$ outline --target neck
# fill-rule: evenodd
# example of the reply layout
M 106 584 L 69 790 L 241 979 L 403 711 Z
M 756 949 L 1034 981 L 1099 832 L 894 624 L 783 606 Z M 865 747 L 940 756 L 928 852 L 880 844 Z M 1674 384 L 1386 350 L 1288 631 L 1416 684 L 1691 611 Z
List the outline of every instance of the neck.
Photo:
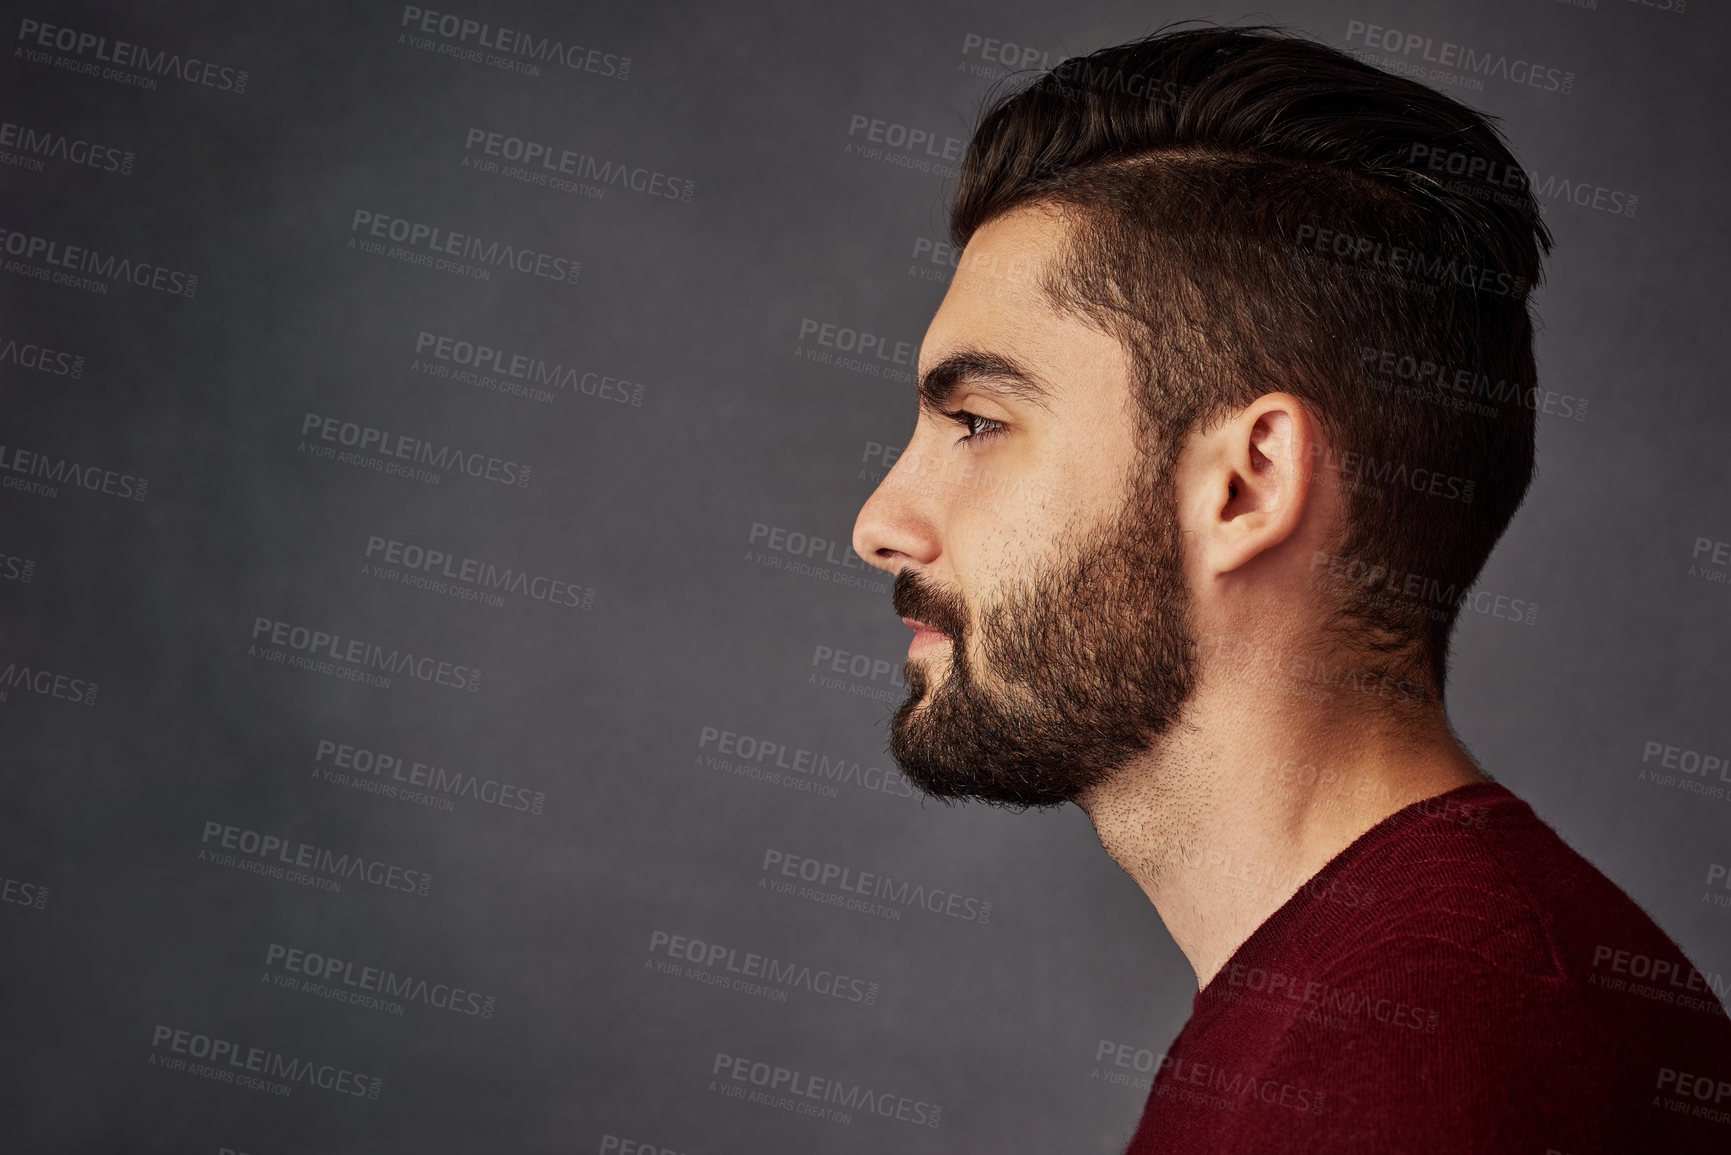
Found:
M 1092 819 L 1105 850 L 1143 888 L 1204 987 L 1245 940 L 1327 862 L 1381 820 L 1405 806 L 1486 778 L 1455 738 L 1440 702 L 1396 719 L 1371 695 L 1356 689 L 1301 686 L 1247 694 L 1245 685 L 1208 685 L 1205 678 L 1180 720 L 1150 752 L 1077 801 Z

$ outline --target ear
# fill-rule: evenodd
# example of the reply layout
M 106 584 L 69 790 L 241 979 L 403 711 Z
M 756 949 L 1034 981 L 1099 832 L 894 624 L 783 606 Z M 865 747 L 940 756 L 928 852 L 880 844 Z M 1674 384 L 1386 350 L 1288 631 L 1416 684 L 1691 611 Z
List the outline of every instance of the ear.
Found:
M 1208 579 L 1236 571 L 1287 541 L 1299 527 L 1311 496 L 1311 462 L 1320 447 L 1317 426 L 1303 402 L 1289 393 L 1267 393 L 1202 436 L 1188 480 L 1194 499 L 1191 506 L 1196 557 Z

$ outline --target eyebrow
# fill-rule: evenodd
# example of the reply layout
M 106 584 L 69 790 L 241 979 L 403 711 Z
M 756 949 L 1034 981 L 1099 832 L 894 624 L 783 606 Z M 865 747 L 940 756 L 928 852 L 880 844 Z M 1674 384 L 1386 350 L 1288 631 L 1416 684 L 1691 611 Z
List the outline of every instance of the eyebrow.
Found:
M 966 386 L 1012 398 L 1049 410 L 1053 389 L 1038 375 L 1011 356 L 973 347 L 964 347 L 949 354 L 921 375 L 917 387 L 920 407 L 939 412 Z

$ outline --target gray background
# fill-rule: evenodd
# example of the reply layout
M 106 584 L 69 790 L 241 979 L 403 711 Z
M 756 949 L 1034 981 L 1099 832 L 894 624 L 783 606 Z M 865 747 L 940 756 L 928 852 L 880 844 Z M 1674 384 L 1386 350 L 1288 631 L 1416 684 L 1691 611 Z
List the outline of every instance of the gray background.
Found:
M 945 176 L 854 153 L 857 115 L 963 140 L 995 75 L 984 40 L 1031 46 L 1047 65 L 1185 17 L 1275 19 L 1343 48 L 1351 20 L 1395 28 L 1574 73 L 1567 95 L 1496 79 L 1453 94 L 1498 115 L 1534 175 L 1639 197 L 1633 216 L 1546 198 L 1559 247 L 1538 300 L 1542 385 L 1590 401 L 1584 420 L 1540 419 L 1540 478 L 1480 585 L 1541 607 L 1532 626 L 1465 612 L 1455 647 L 1452 717 L 1475 755 L 1641 903 L 1710 975 L 1731 970 L 1731 910 L 1714 903 L 1731 802 L 1644 777 L 1647 743 L 1727 755 L 1729 587 L 1691 570 L 1697 540 L 1731 541 L 1726 463 L 1726 16 L 1709 2 L 1680 14 L 1628 1 L 1276 4 L 1261 12 L 1166 3 L 574 5 L 467 0 L 453 12 L 631 58 L 626 79 L 552 66 L 527 76 L 399 44 L 401 8 L 392 4 L 8 5 L 1 120 L 133 153 L 124 175 L 50 158 L 0 165 L 4 228 L 198 274 L 192 298 L 116 282 L 103 294 L 4 272 L 0 339 L 83 357 L 78 377 L 0 360 L 0 445 L 149 478 L 143 502 L 61 484 L 55 496 L 0 489 L 0 664 L 100 684 L 93 704 L 10 684 L 0 705 L 3 1052 L 6 1131 L 27 1151 L 607 1151 L 628 1139 L 675 1152 L 1116 1151 L 1130 1134 L 1147 1089 L 1103 1080 L 1102 1043 L 1161 1051 L 1189 1013 L 1195 978 L 1144 898 L 1102 853 L 1080 811 L 1019 815 L 931 804 L 845 781 L 826 797 L 706 764 L 705 726 L 880 769 L 905 634 L 880 583 L 841 563 L 856 512 L 881 471 L 867 445 L 902 445 L 914 421 L 908 384 L 807 359 L 806 318 L 917 343 L 944 289 L 916 242 L 944 236 Z M 527 488 L 448 473 L 436 486 L 313 457 L 298 447 L 312 411 L 533 465 Z M 480 282 L 347 247 L 360 208 L 582 260 L 572 285 L 501 270 Z M 262 616 L 483 669 L 478 693 L 397 677 L 380 689 L 249 655 Z M 199 860 L 211 820 L 432 873 L 425 897 L 347 880 L 336 894 Z M 609 186 L 601 200 L 463 168 L 468 130 L 498 131 L 695 182 L 689 204 Z M 846 1125 L 727 1098 L 711 1085 L 718 1052 L 942 1106 L 936 1129 L 857 1112 Z M 587 611 L 512 593 L 490 606 L 364 575 L 369 536 L 408 541 L 594 589 Z M 151 1065 L 159 1024 L 379 1077 L 376 1100 L 298 1085 L 285 1097 Z M 428 375 L 413 367 L 421 331 L 468 339 L 641 385 L 639 405 L 558 389 L 551 404 Z M 22 17 L 247 69 L 244 94 L 163 77 L 154 92 L 20 54 Z M 452 796 L 448 811 L 315 778 L 320 739 L 390 752 L 546 795 L 539 815 Z M 910 907 L 895 921 L 760 888 L 773 849 L 991 902 L 986 925 Z M 400 1015 L 277 986 L 266 956 L 274 942 L 493 996 L 490 1019 L 409 1001 Z M 784 1002 L 656 971 L 658 930 L 877 983 L 872 1006 L 787 986 Z M 751 534 L 757 524 L 836 541 L 801 573 Z M 878 677 L 833 674 L 820 647 L 879 660 Z

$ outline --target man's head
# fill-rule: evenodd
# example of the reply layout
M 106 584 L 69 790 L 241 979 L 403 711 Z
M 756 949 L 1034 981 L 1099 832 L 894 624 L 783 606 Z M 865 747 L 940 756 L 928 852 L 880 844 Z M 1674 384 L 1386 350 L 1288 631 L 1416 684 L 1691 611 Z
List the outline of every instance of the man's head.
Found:
M 905 452 L 858 518 L 855 549 L 895 575 L 896 610 L 948 638 L 909 654 L 910 697 L 893 719 L 891 750 L 913 780 L 935 794 L 1033 806 L 1073 800 L 1176 726 L 1198 684 L 1210 676 L 1208 639 L 1257 640 L 1278 654 L 1335 659 L 1356 678 L 1398 683 L 1398 705 L 1440 704 L 1456 609 L 1524 495 L 1532 474 L 1534 365 L 1526 297 L 1550 242 L 1520 169 L 1487 119 L 1444 96 L 1319 45 L 1257 29 L 1168 32 L 1066 62 L 988 109 L 968 149 L 950 223 L 962 262 L 921 348 L 921 415 Z

